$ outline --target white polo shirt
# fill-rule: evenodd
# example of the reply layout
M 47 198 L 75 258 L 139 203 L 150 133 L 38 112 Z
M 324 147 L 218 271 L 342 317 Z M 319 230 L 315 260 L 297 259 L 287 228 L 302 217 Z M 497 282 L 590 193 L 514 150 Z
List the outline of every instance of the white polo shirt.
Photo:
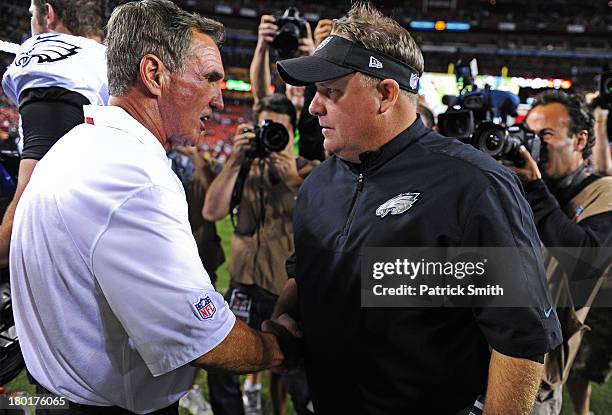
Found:
M 151 412 L 176 402 L 190 386 L 195 370 L 187 364 L 217 346 L 233 327 L 235 319 L 223 297 L 215 291 L 201 262 L 188 220 L 188 211 L 183 187 L 171 169 L 163 147 L 151 133 L 120 107 L 84 106 L 87 124 L 79 125 L 59 140 L 37 165 L 17 208 L 12 235 L 10 255 L 11 284 L 17 332 L 28 369 L 42 386 L 75 402 L 103 406 L 117 405 L 138 413 Z

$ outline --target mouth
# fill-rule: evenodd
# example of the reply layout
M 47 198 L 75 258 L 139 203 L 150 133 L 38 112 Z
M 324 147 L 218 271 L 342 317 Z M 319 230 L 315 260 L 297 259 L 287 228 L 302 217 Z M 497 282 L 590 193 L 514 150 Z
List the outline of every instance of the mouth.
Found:
M 203 115 L 199 117 L 200 123 L 199 122 L 200 130 L 201 133 L 206 131 L 206 123 L 209 119 L 210 117 L 207 115 Z
M 333 131 L 333 128 L 326 126 L 321 126 L 321 131 L 324 136 L 328 134 Z

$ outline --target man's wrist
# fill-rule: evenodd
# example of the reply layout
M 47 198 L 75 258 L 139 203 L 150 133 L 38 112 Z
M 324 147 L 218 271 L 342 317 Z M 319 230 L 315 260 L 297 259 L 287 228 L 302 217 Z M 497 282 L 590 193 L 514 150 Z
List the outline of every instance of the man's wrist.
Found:
M 239 162 L 239 159 L 236 153 L 233 153 L 227 160 L 227 161 L 224 167 L 232 171 L 236 171 L 239 170 L 242 164 L 242 161 Z
M 267 41 L 259 39 L 256 45 L 255 52 L 257 53 L 261 53 L 268 52 L 270 45 Z
M 287 186 L 293 191 L 297 193 L 304 180 L 298 175 L 289 178 L 286 182 Z
M 263 333 L 262 331 L 261 335 L 264 340 L 264 358 L 266 366 L 275 367 L 281 365 L 284 361 L 284 356 L 281 350 L 280 344 L 277 338 L 274 334 L 270 333 Z
M 524 184 L 523 186 L 526 193 L 539 189 L 546 186 L 545 182 L 540 178 L 539 179 L 531 180 L 525 183 Z

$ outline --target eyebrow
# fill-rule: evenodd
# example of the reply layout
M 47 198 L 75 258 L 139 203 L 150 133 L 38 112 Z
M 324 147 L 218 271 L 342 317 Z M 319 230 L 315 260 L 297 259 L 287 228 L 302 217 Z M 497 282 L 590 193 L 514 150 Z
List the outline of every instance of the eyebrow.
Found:
M 205 78 L 210 80 L 212 82 L 219 81 L 223 79 L 225 75 L 218 71 L 213 71 L 204 74 Z
M 549 127 L 544 127 L 546 128 L 542 128 L 539 132 L 539 134 L 554 132 L 556 131 L 554 129 Z
M 329 81 L 322 81 L 324 82 L 315 83 L 315 87 L 317 88 L 334 89 L 339 89 L 340 87 L 340 85 L 338 85 L 333 81 L 337 81 L 336 80 L 333 80 Z

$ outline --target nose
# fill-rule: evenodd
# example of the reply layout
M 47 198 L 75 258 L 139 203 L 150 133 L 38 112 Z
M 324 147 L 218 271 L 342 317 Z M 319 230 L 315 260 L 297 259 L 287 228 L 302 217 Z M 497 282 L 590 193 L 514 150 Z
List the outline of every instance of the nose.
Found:
M 222 88 L 218 87 L 217 92 L 213 98 L 210 103 L 210 107 L 219 111 L 223 110 L 224 109 L 224 105 L 222 95 L 221 89 Z
M 325 106 L 323 105 L 321 96 L 318 91 L 314 97 L 309 107 L 309 113 L 314 116 L 320 116 L 325 115 L 326 111 L 325 110 Z

